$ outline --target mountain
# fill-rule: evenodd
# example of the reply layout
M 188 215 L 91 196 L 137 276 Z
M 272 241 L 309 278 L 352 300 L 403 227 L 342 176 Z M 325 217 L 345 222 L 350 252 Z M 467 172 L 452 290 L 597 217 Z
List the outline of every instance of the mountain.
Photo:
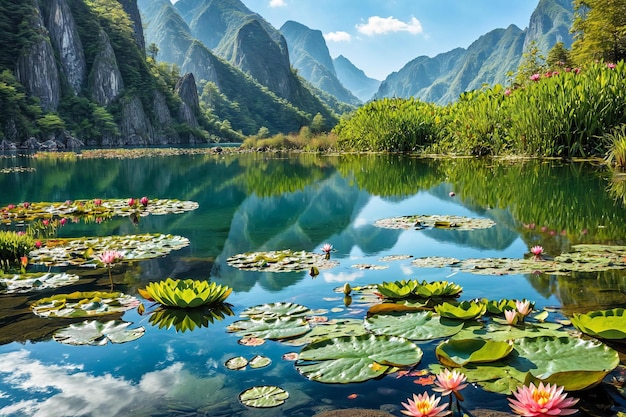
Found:
M 178 65 L 183 72 L 192 72 L 200 84 L 200 101 L 217 118 L 228 122 L 232 127 L 246 135 L 256 134 L 261 127 L 267 127 L 271 133 L 298 131 L 303 125 L 308 125 L 315 114 L 322 113 L 330 128 L 337 118 L 329 106 L 340 110 L 340 104 L 327 97 L 323 101 L 306 86 L 301 78 L 295 76 L 289 68 L 288 74 L 281 72 L 271 75 L 272 66 L 263 65 L 272 52 L 262 53 L 263 49 L 255 45 L 263 40 L 275 51 L 275 41 L 268 41 L 269 36 L 260 20 L 251 19 L 237 30 L 221 30 L 225 32 L 236 33 L 234 42 L 239 43 L 236 66 L 219 56 L 192 33 L 191 27 L 183 17 L 196 16 L 189 21 L 196 25 L 201 16 L 207 16 L 208 11 L 223 10 L 226 4 L 237 5 L 238 2 L 179 1 L 175 7 L 167 0 L 139 0 L 138 4 L 146 25 L 145 35 L 148 43 L 154 43 L 158 48 L 157 60 Z M 205 30 L 204 39 L 217 48 L 221 42 L 216 37 L 210 38 Z M 274 89 L 289 96 L 289 100 L 281 97 Z M 256 74 L 261 80 L 254 78 L 250 72 Z M 220 21 L 218 12 L 213 18 Z M 238 67 L 249 69 L 248 74 Z M 266 86 L 263 80 L 270 80 Z M 225 41 L 222 45 L 230 43 Z
M 304 25 L 293 21 L 286 21 L 279 30 L 286 40 L 289 50 L 289 55 L 292 66 L 297 69 L 299 74 L 314 86 L 334 96 L 340 101 L 357 106 L 362 102 L 342 85 L 336 74 L 334 64 L 321 31 L 311 29 Z
M 340 55 L 333 60 L 334 67 L 336 71 L 337 77 L 343 85 L 347 88 L 358 98 L 362 101 L 365 102 L 371 99 L 380 87 L 381 81 L 368 77 L 362 70 L 355 66 L 352 62 L 342 55 Z
M 506 84 L 509 73 L 515 72 L 519 65 L 525 48 L 534 41 L 545 56 L 557 41 L 562 41 L 567 49 L 571 46 L 572 38 L 569 32 L 573 19 L 573 6 L 570 0 L 541 0 L 530 18 L 529 26 L 523 31 L 513 24 L 505 29 L 496 29 L 482 36 L 470 45 L 467 49 L 459 48 L 433 57 L 421 56 L 409 62 L 400 70 L 389 75 L 381 84 L 374 98 L 391 97 L 415 97 L 425 101 L 445 104 L 456 100 L 462 92 L 481 88 L 483 85 Z
M 0 106 L 0 147 L 5 149 L 17 146 L 36 148 L 43 146 L 49 149 L 87 145 L 140 145 L 205 142 L 214 126 L 200 112 L 194 77 L 164 81 L 146 61 L 142 24 L 136 0 L 101 0 L 97 2 L 86 2 L 82 0 L 51 0 L 44 2 L 36 0 L 7 0 L 0 3 Z

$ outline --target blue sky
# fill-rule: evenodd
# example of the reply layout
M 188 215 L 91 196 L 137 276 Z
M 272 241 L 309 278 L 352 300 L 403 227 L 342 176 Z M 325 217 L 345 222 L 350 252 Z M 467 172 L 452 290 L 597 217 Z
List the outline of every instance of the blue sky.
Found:
M 422 55 L 432 56 L 459 47 L 466 48 L 480 36 L 496 28 L 505 28 L 513 23 L 522 29 L 527 27 L 531 15 L 539 0 L 317 0 L 241 0 L 249 9 L 259 14 L 279 30 L 286 20 L 293 20 L 323 33 L 332 58 L 342 54 L 371 77 L 382 80 L 393 71 L 397 71 L 412 59 Z

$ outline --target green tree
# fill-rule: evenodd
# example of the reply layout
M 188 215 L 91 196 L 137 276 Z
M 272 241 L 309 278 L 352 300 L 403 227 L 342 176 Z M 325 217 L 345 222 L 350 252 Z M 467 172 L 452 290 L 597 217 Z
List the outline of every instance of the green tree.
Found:
M 315 133 L 320 133 L 324 131 L 325 129 L 325 120 L 323 116 L 319 113 L 317 113 L 313 118 L 310 127 L 312 132 Z
M 159 52 L 159 49 L 157 45 L 153 42 L 154 43 L 150 43 L 147 49 L 147 51 L 154 62 L 155 60 L 156 62 L 156 58 Z
M 572 48 L 572 57 L 575 62 L 580 65 L 597 60 L 612 62 L 626 59 L 626 0 L 575 0 L 574 4 L 576 12 L 572 28 L 575 38 Z
M 270 132 L 268 128 L 264 126 L 263 126 L 259 128 L 257 135 L 258 138 L 261 139 L 269 137 Z
M 549 68 L 553 70 L 560 68 L 566 68 L 571 67 L 569 52 L 564 46 L 563 42 L 557 42 L 549 52 L 547 57 L 546 62 Z
M 47 113 L 37 120 L 37 124 L 42 133 L 47 134 L 60 131 L 65 129 L 65 124 L 63 120 L 56 114 L 51 113 Z

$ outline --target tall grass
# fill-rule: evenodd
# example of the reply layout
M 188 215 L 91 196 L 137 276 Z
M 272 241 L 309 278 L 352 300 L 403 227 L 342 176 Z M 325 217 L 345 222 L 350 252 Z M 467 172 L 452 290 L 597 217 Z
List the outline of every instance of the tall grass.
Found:
M 551 157 L 582 157 L 592 155 L 603 155 L 608 150 L 607 143 L 600 137 L 626 121 L 626 64 L 622 61 L 615 65 L 593 63 L 579 72 L 573 70 L 540 74 L 521 88 L 508 89 L 499 85 L 481 90 L 464 93 L 457 102 L 444 106 L 438 106 L 413 99 L 383 99 L 368 103 L 340 122 L 333 131 L 338 135 L 337 145 L 343 150 L 409 152 L 424 149 L 432 152 L 474 155 L 499 155 L 510 154 Z

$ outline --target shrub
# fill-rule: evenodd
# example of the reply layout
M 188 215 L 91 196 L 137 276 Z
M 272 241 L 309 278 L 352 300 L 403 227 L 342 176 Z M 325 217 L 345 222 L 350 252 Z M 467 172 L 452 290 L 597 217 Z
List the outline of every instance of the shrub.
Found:
M 0 268 L 9 268 L 12 264 L 16 264 L 20 262 L 20 258 L 27 255 L 35 246 L 34 240 L 30 235 L 9 231 L 0 231 Z

